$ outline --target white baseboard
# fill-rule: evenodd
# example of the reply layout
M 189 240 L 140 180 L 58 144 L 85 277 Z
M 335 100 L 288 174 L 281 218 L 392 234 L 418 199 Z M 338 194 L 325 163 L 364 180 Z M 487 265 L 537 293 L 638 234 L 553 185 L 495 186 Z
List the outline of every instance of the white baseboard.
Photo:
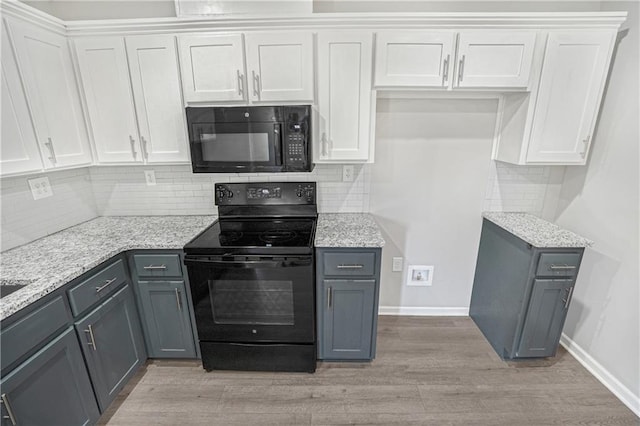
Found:
M 390 306 L 380 306 L 378 311 L 379 315 L 388 315 L 411 316 L 469 316 L 469 307 L 412 307 Z
M 581 347 L 563 333 L 560 340 L 560 344 L 597 379 L 605 386 L 622 402 L 631 410 L 635 413 L 635 415 L 640 417 L 640 397 L 636 395 L 616 378 L 603 366 L 592 357 Z

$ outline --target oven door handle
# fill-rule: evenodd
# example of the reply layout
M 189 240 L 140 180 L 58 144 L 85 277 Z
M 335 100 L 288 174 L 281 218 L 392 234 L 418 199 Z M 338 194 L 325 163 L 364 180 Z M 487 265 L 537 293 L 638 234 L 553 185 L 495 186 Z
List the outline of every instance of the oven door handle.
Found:
M 254 261 L 219 261 L 199 259 L 193 259 L 185 258 L 184 263 L 188 265 L 190 264 L 196 266 L 207 266 L 223 268 L 243 268 L 247 269 L 256 268 L 271 268 L 286 267 L 307 266 L 311 265 L 311 260 L 297 260 L 275 261 L 264 260 Z

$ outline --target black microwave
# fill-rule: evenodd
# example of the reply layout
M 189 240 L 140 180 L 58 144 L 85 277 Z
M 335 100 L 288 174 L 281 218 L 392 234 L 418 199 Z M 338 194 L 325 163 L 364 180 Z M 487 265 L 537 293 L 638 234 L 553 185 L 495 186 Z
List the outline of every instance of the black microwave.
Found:
M 189 136 L 192 167 L 194 173 L 283 172 L 308 172 L 312 170 L 310 137 L 311 131 L 311 107 L 307 105 L 288 106 L 204 107 L 186 107 L 186 113 Z

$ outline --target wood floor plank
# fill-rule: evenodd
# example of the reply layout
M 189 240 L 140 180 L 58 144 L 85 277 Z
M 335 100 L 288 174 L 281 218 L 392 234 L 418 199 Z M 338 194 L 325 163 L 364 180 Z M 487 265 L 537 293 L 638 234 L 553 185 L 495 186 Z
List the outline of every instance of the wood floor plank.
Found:
M 117 425 L 335 425 L 570 425 L 576 424 L 639 425 L 639 419 L 561 347 L 554 358 L 520 362 L 505 362 L 498 357 L 469 317 L 404 317 L 380 316 L 377 359 L 370 363 L 343 362 L 339 363 L 319 362 L 316 374 L 224 371 L 204 372 L 199 361 L 150 361 L 121 393 L 116 402 L 100 419 L 100 424 Z

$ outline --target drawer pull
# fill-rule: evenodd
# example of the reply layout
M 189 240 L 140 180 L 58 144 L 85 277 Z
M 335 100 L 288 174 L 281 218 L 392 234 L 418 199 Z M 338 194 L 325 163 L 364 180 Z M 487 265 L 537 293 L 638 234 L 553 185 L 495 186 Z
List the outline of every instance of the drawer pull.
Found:
M 338 266 L 337 264 L 337 269 L 361 269 L 365 266 L 361 264 L 339 264 Z
M 568 293 L 565 301 L 564 299 L 563 302 L 565 302 L 564 308 L 567 309 L 571 298 L 574 287 L 570 287 L 568 290 Z
M 96 293 L 98 293 L 100 292 L 113 283 L 117 280 L 117 277 L 113 278 L 113 279 L 105 281 L 105 283 L 101 286 L 96 287 Z
M 97 349 L 93 332 L 92 325 L 88 325 L 88 329 L 83 331 L 87 334 L 88 332 L 91 339 L 91 341 L 87 343 L 89 344 L 87 345 L 92 346 L 93 350 L 96 351 L 97 351 Z
M 166 265 L 162 264 L 163 265 L 148 265 L 143 267 L 144 270 L 165 270 L 167 269 Z
M 14 414 L 11 408 L 7 399 L 6 393 L 1 394 L 1 402 L 5 405 L 8 416 L 3 417 L 8 418 L 13 426 L 16 426 L 17 424 Z
M 561 265 L 552 264 L 549 269 L 554 270 L 575 270 L 577 266 L 573 265 L 569 265 L 565 264 Z

